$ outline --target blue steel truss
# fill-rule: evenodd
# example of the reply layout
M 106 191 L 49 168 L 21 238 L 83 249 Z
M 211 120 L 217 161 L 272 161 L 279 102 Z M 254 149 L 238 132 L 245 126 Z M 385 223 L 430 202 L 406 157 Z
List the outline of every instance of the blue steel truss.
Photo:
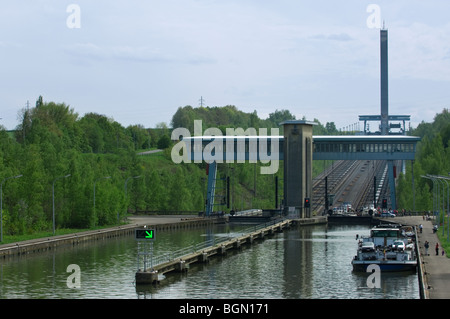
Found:
M 386 136 L 374 135 L 364 135 L 346 136 L 313 136 L 313 160 L 414 160 L 417 142 L 420 141 L 419 137 L 399 135 L 390 135 Z M 273 153 L 274 147 L 271 143 L 278 143 L 278 159 L 283 161 L 284 155 L 284 136 L 197 136 L 183 138 L 183 142 L 187 143 L 188 157 L 191 160 L 222 163 L 227 161 L 231 162 L 258 161 L 269 157 L 274 158 L 275 154 Z
M 246 161 L 275 160 L 284 160 L 284 136 L 195 136 L 193 137 L 184 137 L 182 142 L 186 143 L 187 157 L 188 161 L 200 162 L 204 161 L 209 163 L 206 216 L 212 213 L 214 202 L 215 183 L 218 163 L 242 163 Z M 414 160 L 417 142 L 421 141 L 419 137 L 400 135 L 358 135 L 346 136 L 313 136 L 313 160 L 387 160 L 391 203 L 392 208 L 396 210 L 396 203 L 393 161 L 398 160 Z

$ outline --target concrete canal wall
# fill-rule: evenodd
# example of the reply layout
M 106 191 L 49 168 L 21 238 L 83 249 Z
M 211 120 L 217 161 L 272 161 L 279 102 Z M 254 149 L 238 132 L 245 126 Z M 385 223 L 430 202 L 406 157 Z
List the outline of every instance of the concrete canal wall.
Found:
M 0 258 L 4 258 L 42 252 L 65 246 L 74 246 L 85 242 L 103 240 L 117 237 L 134 235 L 135 229 L 146 225 L 150 226 L 157 231 L 162 231 L 182 229 L 198 227 L 204 227 L 211 224 L 224 221 L 219 219 L 193 218 L 173 218 L 169 220 L 147 218 L 143 220 L 148 222 L 142 222 L 119 226 L 112 228 L 76 233 L 68 235 L 64 235 L 30 240 L 8 244 L 0 245 Z M 161 223 L 161 221 L 169 221 L 165 223 Z

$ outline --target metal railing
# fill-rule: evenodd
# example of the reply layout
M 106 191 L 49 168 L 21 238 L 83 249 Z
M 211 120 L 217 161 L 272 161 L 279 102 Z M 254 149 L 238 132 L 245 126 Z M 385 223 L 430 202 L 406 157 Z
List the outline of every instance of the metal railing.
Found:
M 159 256 L 152 256 L 152 266 L 154 267 L 158 265 L 178 259 L 184 256 L 198 252 L 207 248 L 215 246 L 227 241 L 234 239 L 265 228 L 271 226 L 275 225 L 282 222 L 286 220 L 285 218 L 259 224 L 249 227 L 237 232 L 229 233 L 225 236 L 219 238 L 213 237 L 212 239 L 199 243 L 177 250 L 163 254 Z

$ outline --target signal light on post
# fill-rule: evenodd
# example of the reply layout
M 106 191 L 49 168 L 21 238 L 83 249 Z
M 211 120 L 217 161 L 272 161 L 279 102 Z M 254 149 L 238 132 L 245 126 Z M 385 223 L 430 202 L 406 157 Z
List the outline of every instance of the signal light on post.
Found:
M 305 208 L 309 208 L 310 206 L 310 199 L 309 198 L 305 198 L 304 202 L 304 206 Z
M 382 207 L 383 209 L 387 209 L 387 199 L 383 199 L 382 202 Z

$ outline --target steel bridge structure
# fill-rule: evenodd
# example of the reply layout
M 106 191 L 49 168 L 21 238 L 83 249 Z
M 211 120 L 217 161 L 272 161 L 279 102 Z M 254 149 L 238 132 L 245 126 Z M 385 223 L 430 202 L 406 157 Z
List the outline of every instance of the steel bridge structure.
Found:
M 208 217 L 213 212 L 217 170 L 217 165 L 223 163 L 236 163 L 261 161 L 262 163 L 270 161 L 285 164 L 285 136 L 197 136 L 195 137 L 186 137 L 182 140 L 188 152 L 186 158 L 191 162 L 199 162 L 204 161 L 209 164 L 207 193 L 205 213 Z M 343 136 L 312 136 L 312 160 L 386 160 L 388 164 L 388 176 L 390 188 L 390 206 L 396 210 L 395 171 L 394 161 L 414 160 L 417 142 L 421 141 L 419 137 L 399 135 L 388 136 L 372 135 L 358 135 L 352 136 L 347 135 Z M 297 169 L 302 170 L 300 162 Z M 292 170 L 287 173 L 292 174 Z

